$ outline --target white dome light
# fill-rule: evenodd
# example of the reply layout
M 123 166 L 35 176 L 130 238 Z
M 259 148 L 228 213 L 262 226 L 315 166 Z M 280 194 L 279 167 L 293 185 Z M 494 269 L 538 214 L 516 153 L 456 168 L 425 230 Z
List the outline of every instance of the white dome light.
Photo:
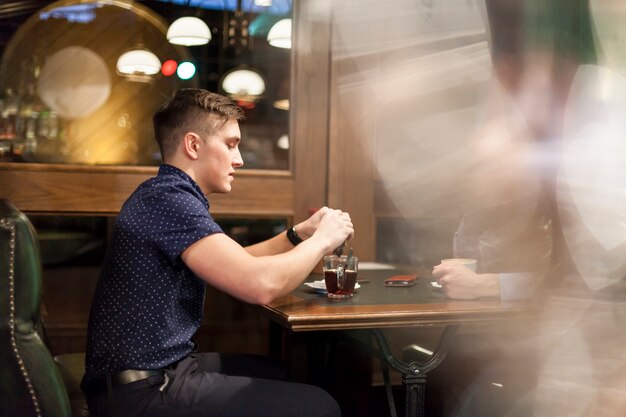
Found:
M 257 72 L 246 69 L 238 69 L 230 72 L 223 78 L 221 85 L 224 91 L 234 97 L 257 97 L 264 93 L 265 89 L 265 83 L 262 77 Z
M 274 100 L 273 107 L 274 107 L 281 110 L 289 110 L 290 106 L 290 104 L 289 99 L 280 99 L 275 101 Z
M 155 75 L 161 70 L 161 63 L 156 55 L 146 49 L 135 49 L 122 54 L 118 59 L 116 66 L 118 72 L 122 75 Z
M 289 149 L 289 138 L 287 134 L 284 134 L 280 136 L 277 141 L 277 146 L 278 148 L 286 150 Z
M 166 36 L 168 41 L 173 44 L 191 46 L 207 44 L 211 39 L 211 35 L 209 27 L 200 19 L 196 17 L 181 17 L 173 22 L 169 27 Z
M 285 48 L 287 49 L 291 48 L 292 19 L 282 19 L 273 25 L 268 34 L 267 39 L 270 45 L 281 48 Z

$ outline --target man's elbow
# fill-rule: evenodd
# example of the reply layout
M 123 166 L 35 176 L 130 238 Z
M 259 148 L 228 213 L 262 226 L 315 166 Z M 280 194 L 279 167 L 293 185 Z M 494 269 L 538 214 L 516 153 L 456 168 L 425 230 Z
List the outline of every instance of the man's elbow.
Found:
M 276 298 L 281 295 L 281 287 L 277 285 L 276 281 L 273 279 L 265 281 L 265 283 L 262 279 L 258 286 L 255 286 L 253 290 L 247 295 L 248 300 L 247 301 L 252 304 L 263 305 L 271 303 Z
M 276 297 L 271 296 L 267 294 L 259 294 L 254 297 L 250 302 L 251 304 L 262 305 L 270 304 Z

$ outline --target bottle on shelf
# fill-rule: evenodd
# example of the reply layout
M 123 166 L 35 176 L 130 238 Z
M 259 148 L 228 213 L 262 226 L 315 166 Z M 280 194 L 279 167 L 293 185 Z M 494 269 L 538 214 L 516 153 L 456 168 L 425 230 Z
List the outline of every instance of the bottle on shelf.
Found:
M 3 97 L 0 101 L 0 161 L 4 162 L 11 160 L 11 143 L 7 136 L 7 129 L 6 125 L 7 121 L 4 116 L 5 110 L 5 98 Z
M 32 84 L 27 87 L 27 92 L 22 102 L 20 109 L 20 116 L 23 120 L 23 132 L 22 136 L 23 140 L 22 158 L 26 161 L 32 161 L 35 157 L 38 145 L 37 126 L 38 119 L 42 110 L 42 106 L 35 93 L 35 88 Z
M 16 104 L 14 137 L 12 141 L 12 156 L 15 161 L 36 162 L 38 158 L 38 151 L 51 139 L 57 139 L 59 130 L 59 123 L 57 115 L 44 104 L 36 90 L 37 81 L 39 74 L 39 68 L 36 57 L 32 61 L 24 62 L 24 76 L 20 81 Z
M 2 110 L 0 113 L 0 124 L 1 128 L 0 133 L 0 137 L 2 141 L 2 161 L 14 161 L 13 147 L 17 134 L 16 132 L 20 98 L 13 90 L 12 88 L 7 88 L 4 96 Z

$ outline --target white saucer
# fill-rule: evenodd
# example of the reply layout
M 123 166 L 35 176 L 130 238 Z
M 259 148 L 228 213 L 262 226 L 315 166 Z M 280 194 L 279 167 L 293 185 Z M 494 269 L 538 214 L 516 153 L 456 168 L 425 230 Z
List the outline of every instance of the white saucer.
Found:
M 311 282 L 306 282 L 303 284 L 318 293 L 322 294 L 326 294 L 327 290 L 326 289 L 326 285 L 324 280 L 320 280 Z M 358 281 L 355 285 L 355 292 L 361 287 Z

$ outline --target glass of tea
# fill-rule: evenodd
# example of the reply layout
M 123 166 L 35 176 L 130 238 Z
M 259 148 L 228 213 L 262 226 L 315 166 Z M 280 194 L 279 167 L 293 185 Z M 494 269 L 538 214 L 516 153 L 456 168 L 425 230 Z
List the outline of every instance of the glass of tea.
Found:
M 352 297 L 357 279 L 358 267 L 358 258 L 353 256 L 348 260 L 347 256 L 326 255 L 323 260 L 323 266 L 324 278 L 328 297 L 335 299 L 343 299 Z

